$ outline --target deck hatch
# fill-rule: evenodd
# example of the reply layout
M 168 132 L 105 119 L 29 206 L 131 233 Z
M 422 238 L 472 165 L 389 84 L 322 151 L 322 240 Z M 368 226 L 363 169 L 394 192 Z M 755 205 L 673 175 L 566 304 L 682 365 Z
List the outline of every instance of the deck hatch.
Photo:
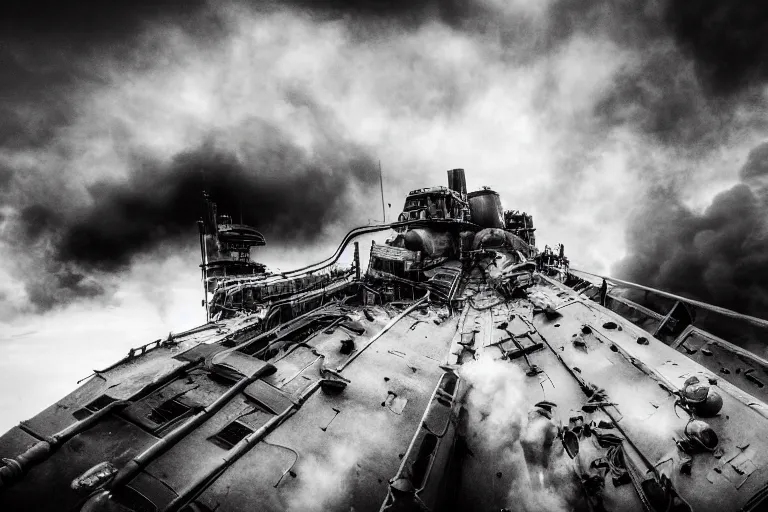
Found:
M 93 412 L 95 412 L 104 408 L 117 400 L 107 395 L 101 395 L 86 405 L 85 407 Z
M 214 443 L 228 449 L 231 448 L 247 436 L 255 431 L 254 430 L 243 424 L 238 421 L 234 421 L 223 429 L 216 435 L 210 438 Z
M 261 380 L 257 380 L 251 384 L 244 390 L 244 394 L 250 399 L 254 401 L 258 406 L 266 411 L 276 415 L 281 413 L 293 405 L 292 399 L 285 394 L 273 386 Z
M 187 413 L 192 408 L 174 399 L 170 399 L 152 408 L 150 412 L 147 414 L 147 418 L 151 421 L 159 425 L 164 425 L 173 421 Z
M 73 416 L 78 420 L 81 420 L 89 416 L 93 413 L 105 408 L 110 404 L 117 400 L 107 395 L 101 395 L 84 406 L 84 407 L 73 412 Z

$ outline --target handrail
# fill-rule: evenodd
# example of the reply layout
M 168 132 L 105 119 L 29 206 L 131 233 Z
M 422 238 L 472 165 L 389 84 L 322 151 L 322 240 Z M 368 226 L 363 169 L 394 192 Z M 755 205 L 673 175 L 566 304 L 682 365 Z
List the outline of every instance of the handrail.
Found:
M 279 274 L 271 274 L 268 276 L 254 279 L 250 277 L 232 277 L 221 280 L 217 286 L 217 288 L 234 288 L 238 286 L 259 285 L 267 285 L 265 286 L 277 285 L 285 282 L 286 278 L 284 278 Z M 317 277 L 333 279 L 342 276 L 342 274 L 349 274 L 350 270 L 338 271 L 338 276 L 334 276 L 332 272 L 327 274 L 318 274 Z
M 343 275 L 333 276 L 328 275 L 327 277 L 317 281 L 302 288 L 284 291 L 263 296 L 258 299 L 257 305 L 268 304 L 270 300 L 277 298 L 282 301 L 286 298 L 293 298 L 299 295 L 323 289 L 329 286 L 347 279 L 355 273 L 347 270 Z M 247 282 L 230 285 L 224 290 L 228 294 L 236 293 L 252 284 Z M 241 311 L 244 307 L 244 301 L 238 303 L 242 308 L 231 307 L 224 305 L 218 305 L 214 304 L 214 306 L 231 311 Z
M 577 269 L 571 269 L 571 271 L 578 272 L 603 279 L 610 282 L 658 294 L 665 297 L 692 305 L 711 311 L 715 312 L 734 319 L 744 320 L 760 327 L 768 327 L 768 320 L 736 312 L 732 310 L 681 296 L 642 285 L 608 276 L 604 276 Z

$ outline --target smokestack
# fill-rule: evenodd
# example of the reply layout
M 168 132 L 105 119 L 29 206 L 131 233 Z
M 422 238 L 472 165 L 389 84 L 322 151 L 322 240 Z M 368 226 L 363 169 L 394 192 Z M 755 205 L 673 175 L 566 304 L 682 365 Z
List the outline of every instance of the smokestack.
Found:
M 462 198 L 466 199 L 467 192 L 465 176 L 464 169 L 457 169 L 447 170 L 448 176 L 448 185 L 450 189 L 455 191 L 461 194 Z

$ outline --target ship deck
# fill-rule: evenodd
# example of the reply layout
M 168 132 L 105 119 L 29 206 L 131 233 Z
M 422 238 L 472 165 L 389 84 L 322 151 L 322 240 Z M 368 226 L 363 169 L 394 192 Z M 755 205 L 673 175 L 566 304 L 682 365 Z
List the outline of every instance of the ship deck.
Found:
M 508 368 L 504 379 L 511 379 L 515 387 L 502 394 L 508 404 L 490 402 L 501 412 L 506 431 L 490 431 L 481 422 L 475 423 L 468 436 L 469 453 L 463 467 L 459 509 L 494 510 L 587 510 L 579 478 L 605 456 L 608 447 L 601 446 L 597 435 L 580 438 L 580 453 L 572 462 L 561 446 L 545 447 L 529 445 L 537 422 L 524 415 L 543 399 L 553 403 L 552 422 L 566 426 L 578 417 L 600 434 L 610 433 L 624 439 L 625 452 L 639 466 L 644 477 L 655 471 L 669 478 L 677 494 L 695 510 L 737 510 L 766 485 L 768 478 L 768 409 L 761 401 L 724 380 L 616 314 L 579 295 L 554 280 L 539 275 L 539 284 L 529 291 L 529 300 L 501 301 L 482 287 L 469 304 L 458 331 L 474 333 L 472 364 L 484 364 L 487 372 L 495 370 L 490 361 Z M 677 447 L 691 418 L 677 403 L 684 381 L 693 375 L 713 386 L 723 398 L 723 408 L 717 416 L 705 419 L 719 438 L 718 449 L 689 455 Z M 606 485 L 601 491 L 605 510 L 643 510 L 644 506 L 632 485 Z M 523 357 L 511 356 L 517 349 L 508 342 L 512 335 L 524 346 L 540 342 L 544 347 Z M 589 389 L 603 389 L 606 406 L 583 408 L 589 401 Z M 470 397 L 466 405 L 472 418 L 472 407 L 482 410 L 488 403 Z M 468 355 L 465 348 L 455 343 L 452 352 L 456 361 Z M 534 312 L 535 304 L 549 304 L 555 313 Z M 535 376 L 528 372 L 533 365 L 542 371 Z
M 129 476 L 115 496 L 139 510 L 232 511 L 257 510 L 379 510 L 391 494 L 390 484 L 396 476 L 419 474 L 419 497 L 436 509 L 442 494 L 456 496 L 443 510 L 591 510 L 599 499 L 606 510 L 644 510 L 643 482 L 665 475 L 678 495 L 696 511 L 738 509 L 763 488 L 768 480 L 768 408 L 762 401 L 723 379 L 623 318 L 545 276 L 539 274 L 525 296 L 507 298 L 495 291 L 476 268 L 463 287 L 463 310 L 456 315 L 435 304 L 361 306 L 334 301 L 260 336 L 249 333 L 255 321 L 242 316 L 176 335 L 99 372 L 72 394 L 0 437 L 3 457 L 12 457 L 91 418 L 93 423 L 67 439 L 0 494 L 2 510 L 80 510 L 87 497 L 72 490 L 71 481 L 96 464 L 107 461 Z M 679 407 L 677 392 L 692 375 L 715 388 L 724 400 L 720 414 L 705 419 L 720 439 L 717 450 L 689 454 L 677 447 L 693 417 Z M 615 445 L 619 443 L 636 479 L 618 486 L 606 477 L 598 492 L 586 486 L 607 462 Z M 447 372 L 460 375 L 462 392 L 450 398 L 443 421 L 436 408 Z M 579 454 L 572 460 L 561 441 L 565 426 L 577 433 Z M 457 468 L 455 481 L 441 473 L 440 465 Z M 432 446 L 427 465 L 421 464 L 428 443 Z M 200 416 L 193 429 L 179 430 Z

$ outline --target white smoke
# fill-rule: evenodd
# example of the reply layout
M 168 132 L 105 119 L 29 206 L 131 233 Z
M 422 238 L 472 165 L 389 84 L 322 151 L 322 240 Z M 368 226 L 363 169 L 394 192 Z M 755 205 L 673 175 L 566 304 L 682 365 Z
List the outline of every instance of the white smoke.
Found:
M 502 506 L 510 510 L 522 512 L 546 511 L 568 511 L 578 492 L 574 478 L 573 463 L 564 452 L 562 445 L 556 436 L 557 426 L 537 413 L 529 414 L 533 405 L 525 394 L 525 375 L 519 367 L 504 361 L 482 359 L 463 365 L 460 372 L 469 387 L 464 399 L 467 412 L 467 437 L 469 448 L 476 456 L 492 463 L 494 474 L 490 488 L 478 491 L 490 496 L 478 496 L 481 501 L 493 501 L 493 506 Z M 498 489 L 496 481 L 508 485 L 506 490 Z
M 330 449 L 321 455 L 311 454 L 297 469 L 300 486 L 295 490 L 291 490 L 289 501 L 286 508 L 287 512 L 322 512 L 328 510 L 344 510 L 350 508 L 342 506 L 349 498 L 350 479 L 355 466 L 361 455 L 356 448 L 348 444 L 340 443 L 334 443 Z
M 354 504 L 362 498 L 355 491 L 361 483 L 366 486 L 362 491 L 368 496 L 378 494 L 370 486 L 369 475 L 359 484 L 360 472 L 370 472 L 370 461 L 375 460 L 385 453 L 391 453 L 389 442 L 393 435 L 391 430 L 392 420 L 387 410 L 360 410 L 342 409 L 338 416 L 332 421 L 324 433 L 318 431 L 319 435 L 333 437 L 322 451 L 305 453 L 294 467 L 297 477 L 281 484 L 282 495 L 286 498 L 285 509 L 290 512 L 322 512 L 332 510 L 354 510 Z M 382 483 L 379 495 L 382 503 L 386 495 L 386 485 L 391 475 L 378 475 Z M 354 415 L 354 420 L 345 420 L 344 415 Z

